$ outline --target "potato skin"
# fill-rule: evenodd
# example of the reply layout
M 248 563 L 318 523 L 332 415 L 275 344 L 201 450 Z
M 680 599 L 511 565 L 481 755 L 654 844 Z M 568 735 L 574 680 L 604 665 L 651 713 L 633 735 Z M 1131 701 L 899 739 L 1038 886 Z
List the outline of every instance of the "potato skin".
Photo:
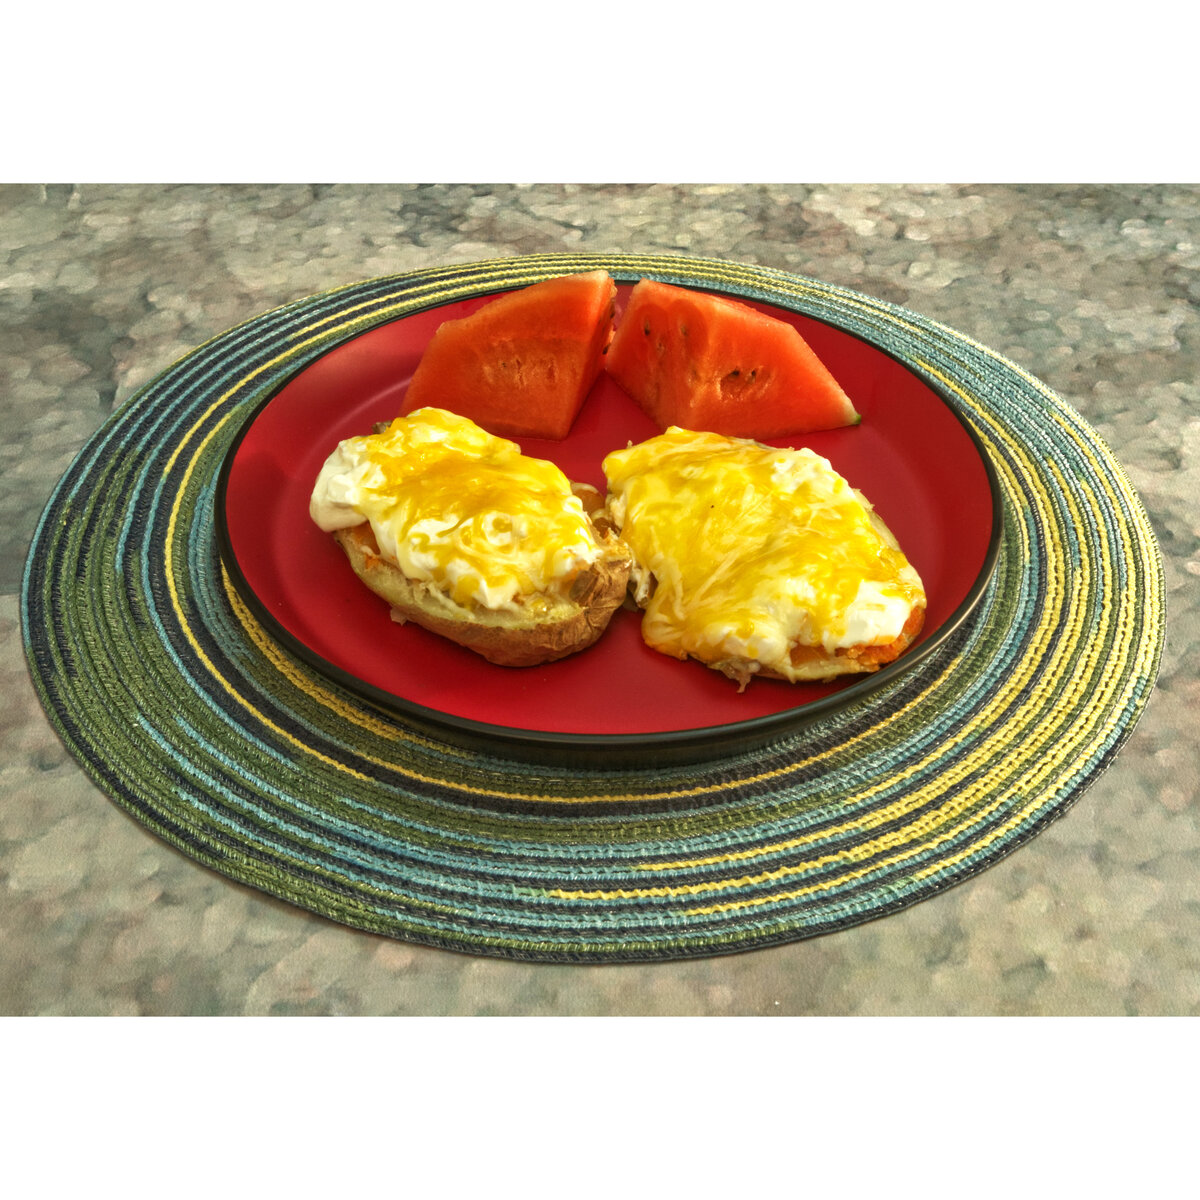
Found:
M 382 556 L 370 525 L 365 523 L 332 533 L 361 582 L 387 602 L 398 619 L 414 623 L 481 655 L 496 665 L 520 667 L 544 664 L 576 653 L 596 643 L 626 595 L 631 559 L 623 543 L 608 535 L 601 538 L 606 554 L 576 577 L 567 595 L 541 598 L 525 612 L 498 611 L 460 606 L 431 585 L 408 578 L 397 565 Z

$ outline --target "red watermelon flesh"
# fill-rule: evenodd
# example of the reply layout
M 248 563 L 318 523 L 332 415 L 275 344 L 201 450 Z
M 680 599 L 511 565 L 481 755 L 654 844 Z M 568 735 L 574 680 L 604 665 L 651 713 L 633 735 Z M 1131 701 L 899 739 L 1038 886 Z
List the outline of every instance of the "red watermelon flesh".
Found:
M 847 395 L 794 327 L 740 302 L 645 279 L 635 285 L 606 357 L 605 369 L 663 430 L 670 425 L 738 437 L 768 439 L 855 424 L 861 419 Z
M 403 400 L 400 416 L 426 406 L 440 407 L 470 418 L 487 431 L 499 436 L 562 439 L 567 435 L 584 400 L 602 368 L 604 354 L 612 337 L 616 285 L 604 270 L 547 279 L 496 298 L 466 317 L 446 321 L 436 330 L 419 363 Z

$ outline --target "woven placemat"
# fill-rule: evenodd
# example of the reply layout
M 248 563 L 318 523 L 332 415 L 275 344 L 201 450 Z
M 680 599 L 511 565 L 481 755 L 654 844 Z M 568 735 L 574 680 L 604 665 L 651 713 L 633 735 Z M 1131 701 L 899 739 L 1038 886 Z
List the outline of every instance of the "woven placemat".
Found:
M 978 343 L 905 309 L 788 273 L 709 260 L 635 256 L 545 255 L 409 273 L 323 293 L 262 315 L 204 344 L 143 388 L 98 431 L 61 480 L 36 530 L 23 582 L 22 624 L 31 675 L 51 722 L 98 787 L 151 831 L 209 868 L 344 924 L 424 944 L 494 955 L 561 962 L 653 960 L 716 954 L 775 944 L 842 928 L 907 906 L 972 875 L 1028 840 L 1078 798 L 1126 740 L 1152 689 L 1163 642 L 1162 562 L 1146 515 L 1123 470 L 1082 419 L 1036 379 Z M 946 645 L 887 687 L 764 750 L 707 764 L 613 771 L 530 765 L 446 745 L 365 704 L 290 656 L 255 622 L 222 569 L 214 526 L 214 486 L 227 451 L 262 400 L 305 364 L 355 333 L 434 304 L 599 267 L 625 282 L 644 276 L 741 295 L 818 317 L 879 345 L 951 397 L 994 463 L 1004 499 L 1004 536 L 995 572 L 980 605 Z

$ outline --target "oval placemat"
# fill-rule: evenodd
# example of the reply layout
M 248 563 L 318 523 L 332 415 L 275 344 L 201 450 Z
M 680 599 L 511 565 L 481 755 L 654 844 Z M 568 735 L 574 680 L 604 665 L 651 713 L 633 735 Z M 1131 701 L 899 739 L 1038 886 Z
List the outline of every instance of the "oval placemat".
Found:
M 533 256 L 407 273 L 325 292 L 259 316 L 201 346 L 141 389 L 98 430 L 58 484 L 33 538 L 22 588 L 22 627 L 31 675 L 52 724 L 97 786 L 151 831 L 210 869 L 349 926 L 429 945 L 514 958 L 563 962 L 634 961 L 713 955 L 796 940 L 888 914 L 966 879 L 1021 845 L 1072 804 L 1126 741 L 1151 691 L 1163 645 L 1163 570 L 1147 516 L 1123 470 L 1086 422 L 1035 378 L 975 341 L 905 309 L 786 272 L 713 260 L 580 254 Z M 813 315 L 883 348 L 950 396 L 984 448 L 1000 482 L 1005 525 L 995 569 L 981 602 L 948 642 L 891 684 L 766 747 L 708 763 L 610 769 L 529 763 L 451 744 L 365 702 L 293 657 L 256 622 L 221 566 L 213 514 L 217 474 L 244 422 L 286 378 L 348 336 L 431 305 L 591 269 L 718 290 Z

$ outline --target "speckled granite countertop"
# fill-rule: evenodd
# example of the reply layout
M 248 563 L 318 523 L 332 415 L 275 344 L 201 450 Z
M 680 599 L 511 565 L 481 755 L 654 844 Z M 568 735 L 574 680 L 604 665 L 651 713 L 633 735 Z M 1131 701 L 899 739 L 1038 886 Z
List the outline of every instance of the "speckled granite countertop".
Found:
M 1200 776 L 1195 728 L 1200 689 L 1200 186 L 1071 186 L 89 186 L 0 186 L 0 677 L 0 1014 L 1200 1014 Z M 215 876 L 144 832 L 95 789 L 56 740 L 28 681 L 17 615 L 22 564 L 38 516 L 58 478 L 104 416 L 161 370 L 210 337 L 284 302 L 375 275 L 524 253 L 575 250 L 718 256 L 807 274 L 913 308 L 1003 353 L 1053 388 L 1092 423 L 1128 471 L 1149 510 L 1164 555 L 1169 609 L 1167 643 L 1157 689 L 1128 745 L 1076 805 L 1035 840 L 978 877 L 895 916 L 821 939 L 709 961 L 601 967 L 531 966 L 414 947 L 342 928 Z

